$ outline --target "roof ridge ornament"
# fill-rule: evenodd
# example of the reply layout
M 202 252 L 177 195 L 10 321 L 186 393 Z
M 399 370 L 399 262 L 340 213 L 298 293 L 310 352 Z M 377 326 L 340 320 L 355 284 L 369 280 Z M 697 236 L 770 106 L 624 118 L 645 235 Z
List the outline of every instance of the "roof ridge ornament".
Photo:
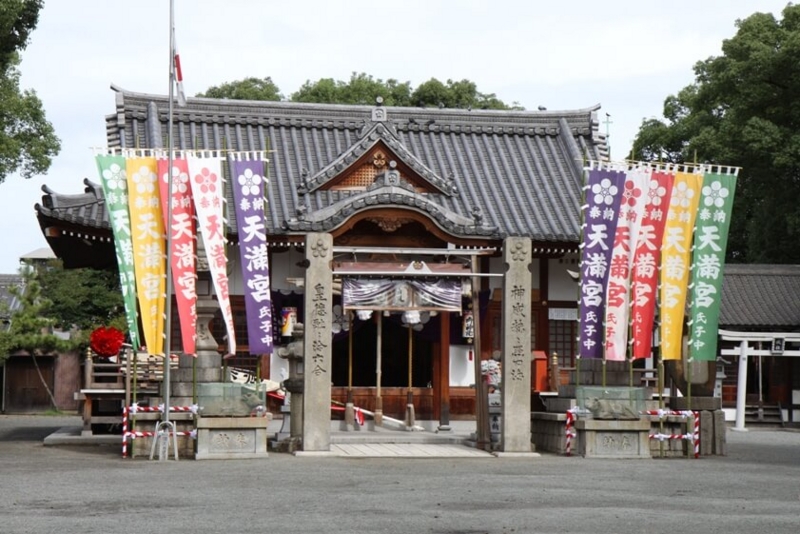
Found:
M 386 108 L 382 107 L 384 100 L 382 96 L 377 96 L 375 100 L 377 105 L 372 109 L 371 118 L 372 122 L 386 122 L 388 119 L 387 115 Z
M 483 216 L 481 208 L 477 205 L 473 205 L 471 212 L 476 226 L 482 226 L 483 222 Z

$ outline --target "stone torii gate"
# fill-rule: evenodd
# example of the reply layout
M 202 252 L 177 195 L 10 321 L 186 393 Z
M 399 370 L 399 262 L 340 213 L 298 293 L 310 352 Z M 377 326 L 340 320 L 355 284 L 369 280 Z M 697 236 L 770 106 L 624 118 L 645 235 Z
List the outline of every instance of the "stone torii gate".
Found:
M 510 237 L 504 241 L 503 252 L 506 270 L 503 280 L 502 421 L 500 454 L 532 454 L 530 404 L 531 378 L 531 272 L 532 250 L 530 238 Z M 306 454 L 324 454 L 331 451 L 330 416 L 332 346 L 330 334 L 332 319 L 332 281 L 333 237 L 326 233 L 308 233 L 305 240 L 306 260 L 304 305 L 305 309 L 303 396 L 302 452 Z

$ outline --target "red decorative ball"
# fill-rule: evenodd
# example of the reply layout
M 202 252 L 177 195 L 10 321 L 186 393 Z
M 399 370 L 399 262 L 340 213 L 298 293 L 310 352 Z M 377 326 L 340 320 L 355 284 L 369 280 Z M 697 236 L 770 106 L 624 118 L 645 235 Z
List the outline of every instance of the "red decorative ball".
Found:
M 90 349 L 99 356 L 107 358 L 118 355 L 124 341 L 124 336 L 121 331 L 113 327 L 99 327 L 90 334 Z

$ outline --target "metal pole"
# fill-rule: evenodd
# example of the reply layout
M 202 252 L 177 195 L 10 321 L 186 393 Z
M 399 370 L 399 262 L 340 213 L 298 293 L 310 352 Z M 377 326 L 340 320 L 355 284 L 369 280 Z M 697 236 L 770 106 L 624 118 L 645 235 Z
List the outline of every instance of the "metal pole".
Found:
M 152 459 L 157 447 L 159 454 L 159 461 L 165 461 L 169 459 L 169 439 L 173 438 L 175 460 L 178 460 L 178 452 L 176 427 L 170 420 L 170 387 L 171 325 L 171 309 L 172 279 L 170 258 L 172 245 L 170 225 L 172 218 L 172 205 L 171 201 L 172 185 L 173 150 L 173 95 L 175 75 L 174 55 L 175 51 L 174 20 L 174 0 L 170 0 L 169 25 L 170 29 L 169 62 L 168 119 L 168 145 L 167 190 L 168 194 L 167 203 L 167 215 L 165 223 L 166 239 L 165 269 L 164 344 L 164 369 L 162 377 L 163 413 L 161 422 L 156 424 L 150 458 Z
M 171 325 L 171 299 L 172 287 L 171 264 L 170 260 L 172 244 L 170 226 L 172 218 L 172 206 L 171 199 L 168 199 L 166 233 L 166 282 L 165 327 L 163 389 L 164 395 L 164 413 L 163 418 L 164 422 L 169 423 L 170 381 Z M 167 191 L 171 198 L 172 191 L 173 143 L 173 104 L 175 73 L 174 55 L 175 51 L 174 18 L 174 0 L 170 0 L 170 42 L 168 108 L 168 172 Z
M 745 406 L 747 375 L 747 362 L 748 342 L 743 339 L 740 343 L 739 363 L 736 408 L 736 414 L 734 430 L 741 431 L 745 431 Z

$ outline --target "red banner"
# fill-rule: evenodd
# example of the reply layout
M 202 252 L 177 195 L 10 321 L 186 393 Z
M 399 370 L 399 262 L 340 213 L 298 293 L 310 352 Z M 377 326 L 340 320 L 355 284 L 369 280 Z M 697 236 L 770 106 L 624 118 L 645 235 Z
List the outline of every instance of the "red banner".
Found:
M 653 171 L 649 185 L 644 216 L 639 233 L 639 238 L 635 253 L 632 286 L 632 304 L 631 308 L 632 320 L 633 359 L 651 357 L 653 327 L 656 303 L 656 293 L 661 252 L 661 248 L 674 179 L 674 174 Z
M 183 353 L 189 355 L 196 356 L 196 277 L 195 245 L 196 233 L 187 160 L 183 159 L 174 159 L 172 163 L 172 193 L 168 195 L 168 170 L 169 160 L 161 157 L 158 161 L 158 171 L 161 199 L 171 198 L 172 211 L 170 222 L 167 202 L 161 202 L 164 224 L 171 237 L 171 249 L 167 253 L 169 257 L 179 318 Z

